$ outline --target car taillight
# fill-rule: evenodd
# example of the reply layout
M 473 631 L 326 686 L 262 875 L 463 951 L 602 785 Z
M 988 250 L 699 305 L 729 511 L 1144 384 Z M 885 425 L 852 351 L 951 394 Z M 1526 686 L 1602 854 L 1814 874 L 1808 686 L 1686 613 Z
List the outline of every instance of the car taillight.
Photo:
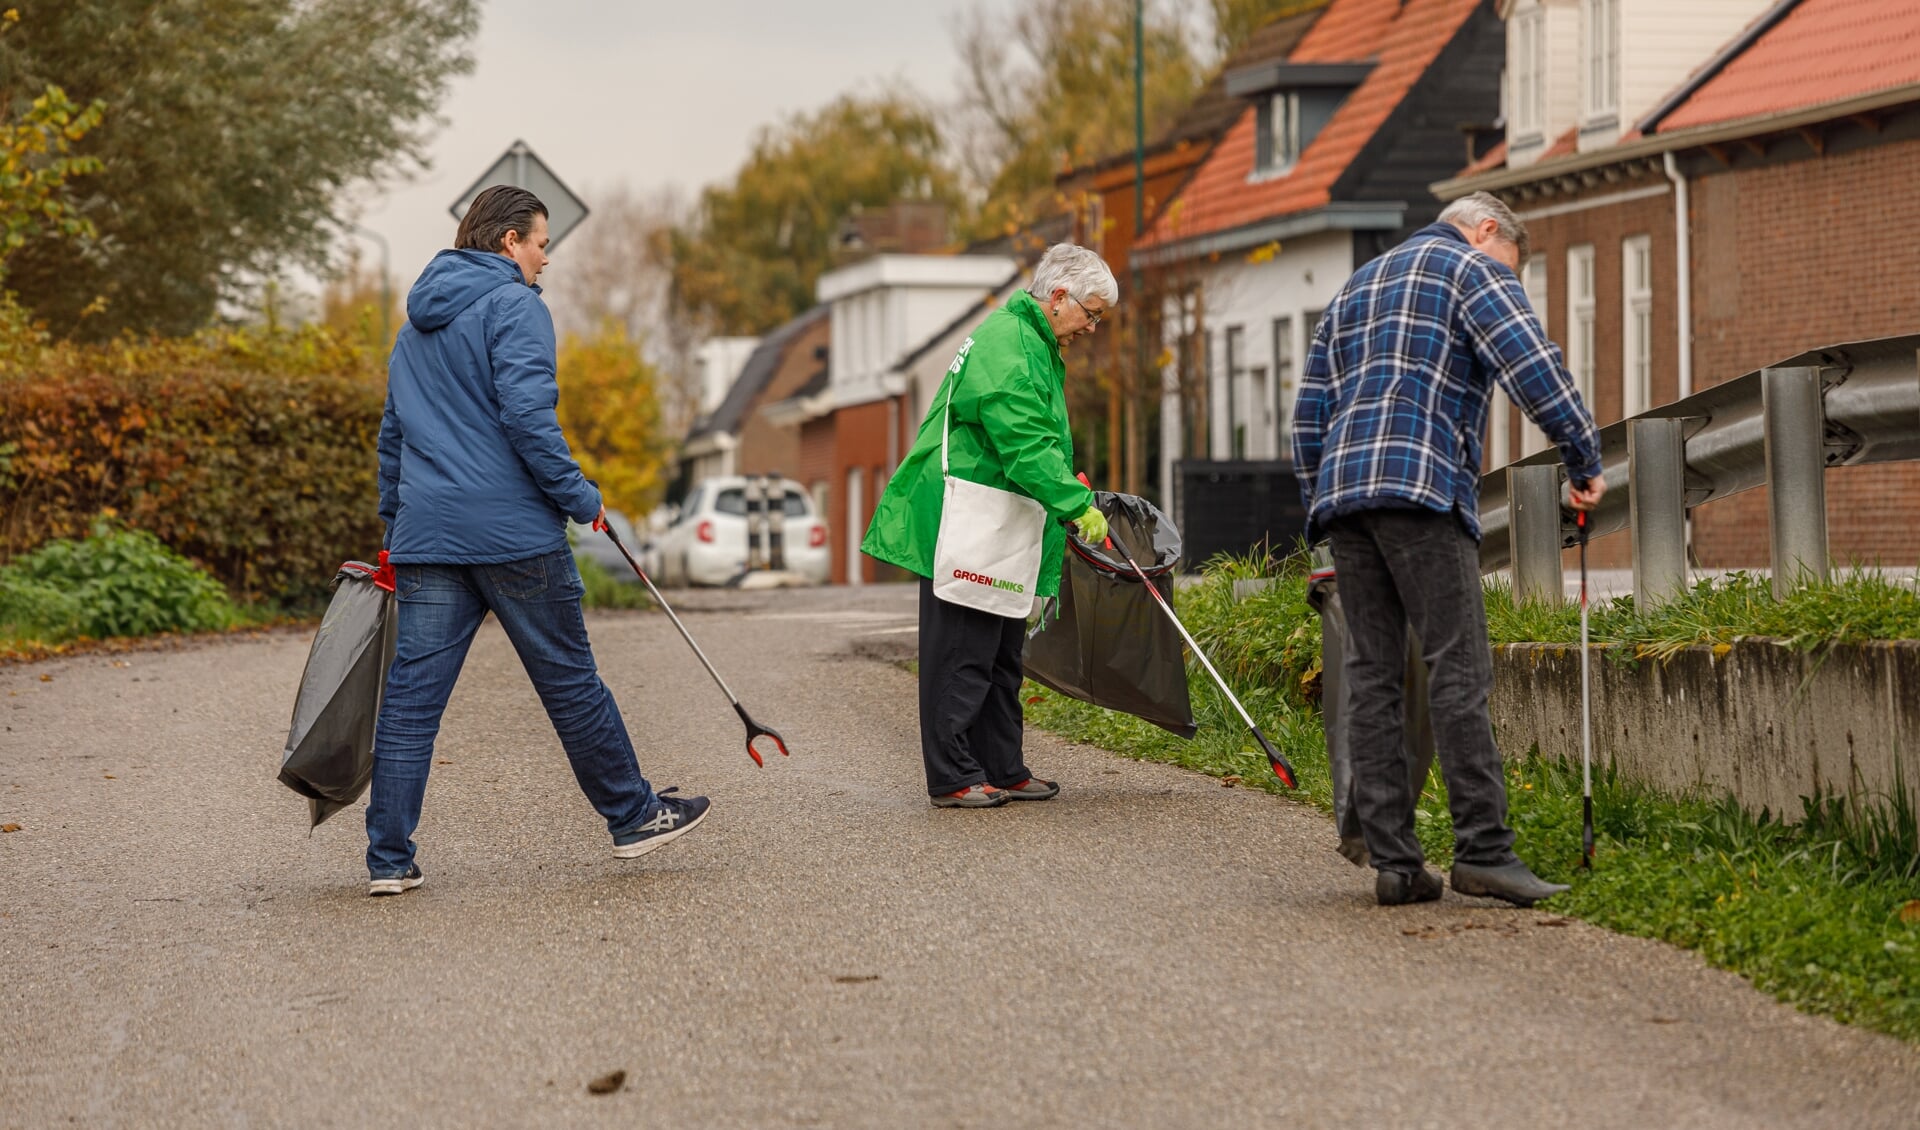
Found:
M 715 541 L 713 523 L 709 521 L 701 521 L 696 529 L 696 537 L 700 542 L 710 544 Z
M 824 526 L 816 524 L 810 528 L 808 543 L 811 548 L 821 548 L 827 544 L 827 531 Z

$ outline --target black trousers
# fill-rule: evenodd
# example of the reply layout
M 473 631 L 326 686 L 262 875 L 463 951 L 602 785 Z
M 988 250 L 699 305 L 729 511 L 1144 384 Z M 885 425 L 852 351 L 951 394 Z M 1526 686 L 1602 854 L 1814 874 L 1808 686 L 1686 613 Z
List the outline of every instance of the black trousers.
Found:
M 1377 869 L 1412 873 L 1424 866 L 1423 854 L 1414 832 L 1415 786 L 1410 783 L 1408 746 L 1402 734 L 1409 626 L 1417 634 L 1428 671 L 1431 726 L 1453 816 L 1456 862 L 1495 866 L 1514 860 L 1502 763 L 1492 732 L 1488 708 L 1492 671 L 1477 545 L 1454 516 L 1426 510 L 1384 509 L 1357 512 L 1329 522 L 1329 535 L 1350 642 L 1344 670 L 1352 693 L 1347 735 L 1355 779 L 1355 805 L 1372 864 Z
M 935 596 L 931 579 L 920 579 L 919 634 L 919 698 L 923 755 L 929 795 L 943 795 L 984 783 L 1003 788 L 1021 784 L 1031 776 L 1022 757 L 1023 716 L 1019 693 L 1023 677 L 1022 653 L 1026 623 L 1023 619 L 1004 617 L 949 603 Z

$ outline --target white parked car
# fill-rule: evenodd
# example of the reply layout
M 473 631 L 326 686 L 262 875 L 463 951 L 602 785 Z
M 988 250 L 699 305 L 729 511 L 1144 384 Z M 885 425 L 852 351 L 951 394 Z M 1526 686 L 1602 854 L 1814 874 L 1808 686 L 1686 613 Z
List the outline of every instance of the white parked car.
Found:
M 688 497 L 675 523 L 655 541 L 663 584 L 724 585 L 746 571 L 748 556 L 747 479 L 739 476 L 721 476 L 702 481 Z M 830 577 L 830 552 L 825 518 L 815 512 L 812 499 L 797 481 L 781 480 L 767 492 L 783 511 L 784 569 L 820 585 Z

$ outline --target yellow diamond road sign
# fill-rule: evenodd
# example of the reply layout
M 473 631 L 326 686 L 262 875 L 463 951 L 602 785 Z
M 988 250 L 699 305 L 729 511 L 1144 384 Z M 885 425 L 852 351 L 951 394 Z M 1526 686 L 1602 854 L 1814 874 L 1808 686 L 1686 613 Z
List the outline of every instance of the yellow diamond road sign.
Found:
M 524 188 L 534 193 L 548 209 L 548 225 L 550 247 L 554 247 L 588 215 L 588 208 L 531 150 L 524 141 L 517 141 L 452 205 L 451 211 L 456 220 L 463 219 L 473 200 L 486 188 L 504 184 Z

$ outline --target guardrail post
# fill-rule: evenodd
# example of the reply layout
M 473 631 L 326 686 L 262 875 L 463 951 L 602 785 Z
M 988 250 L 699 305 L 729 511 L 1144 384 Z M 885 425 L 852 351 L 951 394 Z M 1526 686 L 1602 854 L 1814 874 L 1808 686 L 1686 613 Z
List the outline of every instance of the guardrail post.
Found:
M 1824 411 L 1820 370 L 1816 367 L 1762 369 L 1762 392 L 1765 462 L 1770 505 L 1772 590 L 1779 599 L 1804 579 L 1825 580 L 1828 576 L 1827 520 L 1824 489 Z
M 1565 600 L 1562 560 L 1560 489 L 1562 468 L 1557 464 L 1508 468 L 1509 520 L 1514 601 L 1519 605 L 1532 598 L 1557 603 Z
M 1642 607 L 1667 601 L 1684 590 L 1687 580 L 1684 431 L 1683 419 L 1635 419 L 1627 423 L 1628 449 L 1628 479 L 1632 549 L 1633 588 L 1637 605 Z

